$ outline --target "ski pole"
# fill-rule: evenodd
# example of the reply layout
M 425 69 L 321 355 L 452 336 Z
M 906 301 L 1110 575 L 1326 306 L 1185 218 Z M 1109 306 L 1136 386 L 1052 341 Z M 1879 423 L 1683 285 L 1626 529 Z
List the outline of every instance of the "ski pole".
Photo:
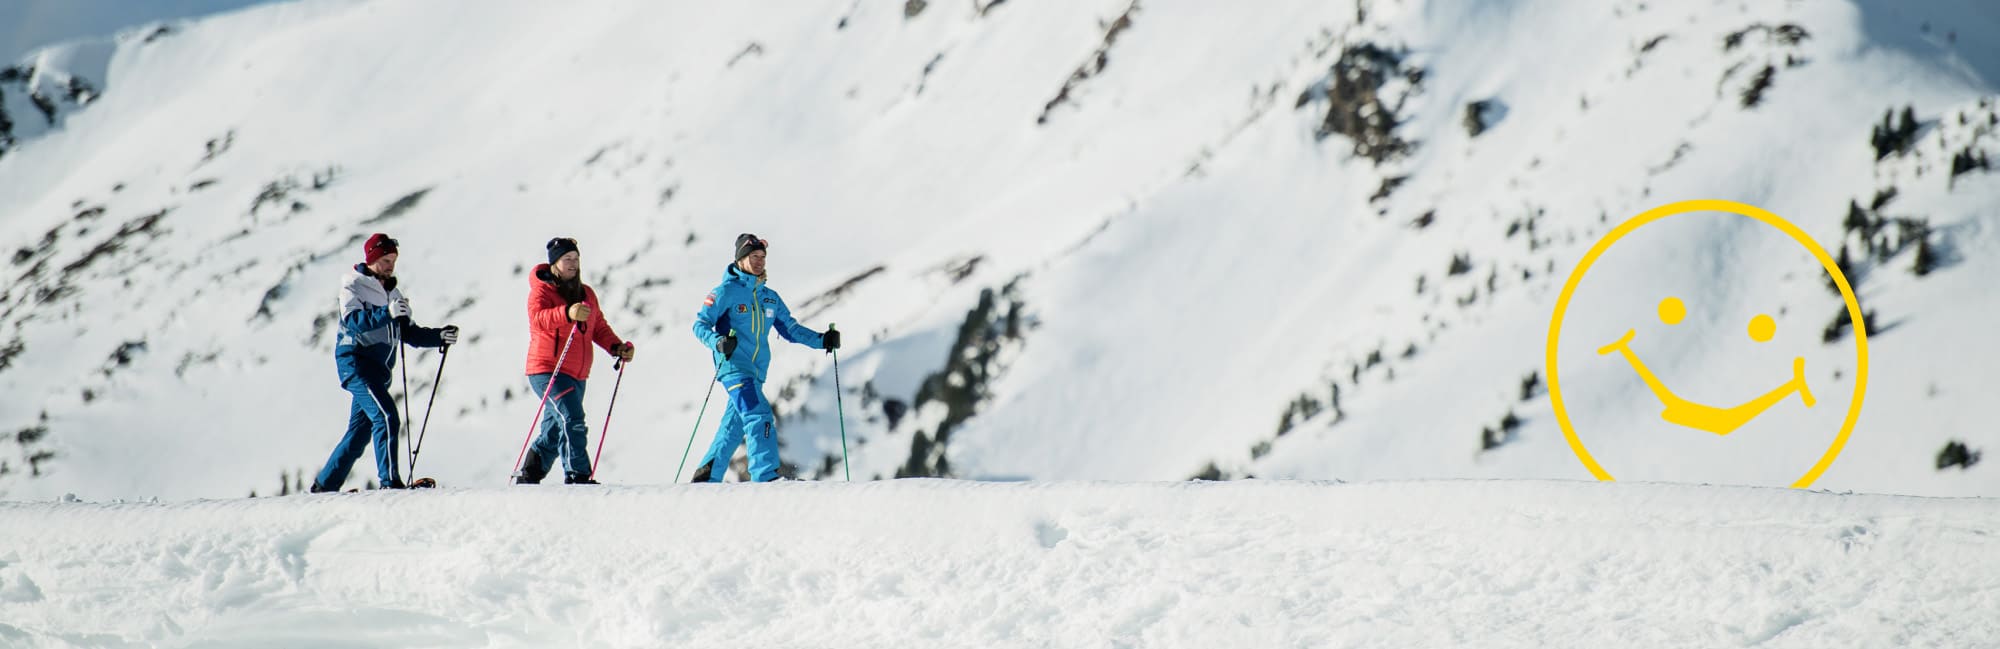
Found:
M 599 465 L 605 442 L 608 437 L 609 425 L 619 389 L 622 383 L 624 361 L 622 358 L 614 363 L 617 377 L 614 383 L 614 389 L 607 409 L 605 421 L 600 430 L 600 443 L 591 465 L 592 472 L 590 477 L 594 479 L 595 472 Z
M 698 432 L 707 405 L 712 397 L 713 388 L 720 378 L 712 378 L 708 383 L 708 388 L 693 428 L 690 433 L 689 439 L 677 469 L 676 475 L 673 482 L 677 484 L 685 468 L 685 463 L 691 451 L 692 443 Z
M 397 340 L 398 345 L 397 350 L 399 370 L 401 370 L 403 389 L 401 399 L 404 413 L 400 423 L 398 435 L 391 439 L 399 439 L 407 436 L 407 423 L 410 419 L 409 400 L 409 389 L 407 367 L 407 344 L 402 340 L 403 327 L 401 322 L 392 322 L 392 333 Z M 414 468 L 415 456 L 411 455 L 412 471 Z M 396 477 L 407 485 L 407 480 L 402 480 L 401 475 Z
M 525 457 L 525 452 L 533 438 L 536 429 L 539 425 L 541 417 L 560 372 L 562 365 L 575 334 L 582 329 L 582 324 L 578 323 L 565 338 L 564 343 L 557 357 L 555 366 L 551 373 L 536 413 L 515 464 L 516 468 L 515 476 L 524 475 L 522 461 Z
M 843 454 L 842 462 L 846 480 L 851 482 L 851 467 L 849 463 L 847 441 L 845 431 L 844 406 L 842 404 L 841 386 L 839 377 L 838 354 L 837 350 L 829 350 L 833 358 L 834 370 L 834 376 L 836 384 L 836 399 L 837 411 L 840 423 L 841 437 Z M 829 323 L 829 331 L 836 331 L 836 327 L 833 323 Z
M 708 383 L 704 399 L 693 428 L 690 433 L 689 439 L 677 469 L 673 483 L 678 484 L 680 477 L 685 469 L 685 462 L 691 451 L 692 443 L 697 435 L 707 405 L 712 397 L 713 387 L 719 382 L 721 371 L 721 362 L 717 361 L 717 374 Z M 733 337 L 735 332 L 731 331 L 729 335 Z
M 428 420 L 434 407 L 436 397 L 440 387 L 443 368 L 448 356 L 449 345 L 445 345 L 440 348 L 440 361 L 432 388 L 432 393 L 427 403 L 426 414 L 422 421 L 419 433 L 412 448 L 410 467 L 411 476 L 415 477 L 415 469 L 427 428 Z

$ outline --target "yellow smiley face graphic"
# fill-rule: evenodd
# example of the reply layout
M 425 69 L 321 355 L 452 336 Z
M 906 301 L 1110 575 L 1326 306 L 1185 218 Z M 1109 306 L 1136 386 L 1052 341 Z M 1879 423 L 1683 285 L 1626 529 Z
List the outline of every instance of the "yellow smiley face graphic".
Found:
M 1839 291 L 1852 322 L 1863 322 L 1859 301 L 1833 258 L 1798 227 L 1772 213 L 1747 204 L 1716 200 L 1695 200 L 1670 204 L 1649 210 L 1622 223 L 1597 242 L 1576 265 L 1558 297 L 1548 333 L 1546 369 L 1553 411 L 1571 449 L 1596 479 L 1608 481 L 1615 479 L 1586 448 L 1564 399 L 1559 363 L 1561 334 L 1579 285 L 1612 245 L 1642 227 L 1678 215 L 1694 213 L 1728 213 L 1775 228 L 1820 263 L 1815 273 L 1823 271 Z M 1684 397 L 1650 367 L 1633 345 L 1641 330 L 1628 325 L 1621 336 L 1593 344 L 1596 358 L 1619 362 L 1637 377 L 1656 404 L 1630 403 L 1629 408 L 1658 407 L 1658 420 L 1676 429 L 1708 432 L 1718 437 L 1729 435 L 1761 417 L 1782 417 L 1773 408 L 1794 398 L 1806 410 L 1818 405 L 1807 376 L 1807 357 L 1792 355 L 1788 366 L 1746 370 L 1764 383 L 1761 393 L 1747 391 L 1729 405 L 1713 405 Z M 1811 485 L 1838 458 L 1859 416 L 1868 374 L 1866 328 L 1856 327 L 1853 332 L 1855 369 L 1853 393 L 1835 436 L 1816 462 L 1790 485 L 1800 489 Z M 1760 312 L 1741 322 L 1746 341 L 1680 341 L 1681 345 L 1715 346 L 1727 344 L 1765 345 L 1778 337 L 1778 324 L 1769 314 Z M 1689 305 L 1677 295 L 1661 295 L 1653 309 L 1664 329 L 1647 336 L 1674 333 L 1690 314 Z

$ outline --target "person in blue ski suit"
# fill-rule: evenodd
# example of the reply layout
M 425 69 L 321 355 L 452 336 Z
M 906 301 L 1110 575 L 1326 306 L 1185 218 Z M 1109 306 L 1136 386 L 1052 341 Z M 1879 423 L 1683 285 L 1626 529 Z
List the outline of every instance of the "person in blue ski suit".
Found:
M 380 484 L 385 488 L 405 488 L 406 482 L 399 473 L 398 440 L 403 428 L 389 389 L 399 342 L 422 347 L 443 347 L 457 342 L 458 327 L 426 328 L 412 323 L 408 302 L 396 287 L 395 267 L 399 254 L 396 240 L 377 232 L 364 243 L 364 263 L 355 265 L 342 279 L 335 359 L 341 384 L 352 396 L 348 427 L 309 489 L 312 493 L 336 491 L 344 484 L 352 467 L 372 441 Z
M 727 408 L 711 444 L 693 478 L 693 482 L 722 482 L 736 449 L 748 441 L 750 480 L 763 483 L 777 479 L 780 461 L 775 431 L 775 415 L 763 392 L 771 355 L 768 335 L 774 328 L 783 339 L 802 345 L 830 351 L 840 347 L 839 331 L 817 332 L 798 323 L 776 291 L 766 286 L 767 241 L 749 233 L 737 237 L 734 263 L 727 268 L 722 282 L 707 297 L 692 328 L 696 337 L 711 350 L 721 384 L 727 391 Z

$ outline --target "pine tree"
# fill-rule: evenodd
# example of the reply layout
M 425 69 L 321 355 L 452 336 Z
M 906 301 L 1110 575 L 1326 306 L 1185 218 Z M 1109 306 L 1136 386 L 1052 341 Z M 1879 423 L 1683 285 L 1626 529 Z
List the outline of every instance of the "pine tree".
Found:
M 1919 229 L 1914 263 L 1912 270 L 1919 277 L 1925 276 L 1936 268 L 1937 260 L 1929 239 L 1929 229 L 1926 224 Z
M 1894 120 L 1894 113 L 1893 108 L 1886 110 L 1880 128 L 1886 140 L 1892 140 L 1896 130 Z
M 1845 230 L 1850 233 L 1861 232 L 1865 233 L 1869 225 L 1869 218 L 1866 212 L 1858 205 L 1858 201 L 1851 199 L 1849 211 L 1843 223 Z

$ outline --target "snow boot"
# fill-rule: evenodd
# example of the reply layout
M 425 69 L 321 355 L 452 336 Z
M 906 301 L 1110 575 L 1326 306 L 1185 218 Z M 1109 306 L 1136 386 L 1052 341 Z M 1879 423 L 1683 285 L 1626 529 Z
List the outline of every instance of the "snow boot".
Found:
M 592 479 L 590 475 L 575 473 L 566 473 L 564 483 L 571 484 L 596 485 L 600 483 Z
M 703 483 L 711 481 L 711 475 L 713 467 L 712 461 L 703 464 L 695 470 L 689 483 Z
M 519 471 L 513 477 L 513 484 L 539 484 L 546 476 L 546 470 L 540 469 L 542 463 L 537 453 L 533 450 L 529 450 L 525 456 L 524 461 Z

